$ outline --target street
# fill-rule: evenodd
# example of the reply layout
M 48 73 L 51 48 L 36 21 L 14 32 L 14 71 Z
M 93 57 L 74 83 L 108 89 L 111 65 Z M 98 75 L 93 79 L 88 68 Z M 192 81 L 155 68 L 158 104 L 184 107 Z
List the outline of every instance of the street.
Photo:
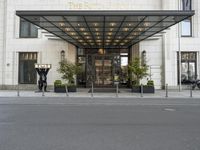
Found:
M 56 104 L 0 104 L 0 150 L 200 150 L 200 106 L 190 105 L 118 105 L 78 105 Z

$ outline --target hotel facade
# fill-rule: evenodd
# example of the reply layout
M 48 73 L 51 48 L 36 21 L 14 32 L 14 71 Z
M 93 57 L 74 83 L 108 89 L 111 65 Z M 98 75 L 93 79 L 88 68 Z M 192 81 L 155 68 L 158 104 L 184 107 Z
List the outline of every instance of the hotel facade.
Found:
M 134 0 L 127 1 L 119 0 L 56 0 L 34 0 L 30 1 L 24 0 L 0 0 L 0 89 L 15 89 L 18 84 L 24 89 L 33 89 L 37 86 L 38 77 L 34 67 L 34 63 L 43 64 L 51 64 L 52 66 L 48 74 L 47 84 L 51 86 L 55 80 L 60 80 L 61 76 L 58 72 L 59 62 L 63 59 L 81 65 L 83 71 L 76 76 L 76 83 L 78 87 L 91 87 L 90 78 L 93 75 L 95 87 L 110 87 L 114 86 L 114 79 L 117 74 L 120 78 L 120 85 L 126 87 L 129 83 L 127 66 L 135 57 L 139 56 L 143 62 L 149 67 L 148 71 L 149 75 L 140 82 L 144 84 L 149 80 L 153 80 L 156 89 L 161 89 L 167 84 L 173 87 L 177 87 L 181 81 L 181 85 L 187 84 L 187 81 L 200 77 L 200 62 L 199 58 L 200 54 L 200 31 L 199 16 L 200 2 L 197 0 Z

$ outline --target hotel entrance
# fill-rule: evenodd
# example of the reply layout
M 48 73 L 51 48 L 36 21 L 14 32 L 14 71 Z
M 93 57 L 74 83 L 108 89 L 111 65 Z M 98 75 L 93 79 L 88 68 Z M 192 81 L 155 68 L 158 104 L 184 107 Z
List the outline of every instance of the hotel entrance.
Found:
M 128 49 L 105 49 L 103 53 L 101 53 L 101 49 L 97 49 L 93 50 L 89 49 L 87 49 L 81 54 L 85 53 L 86 58 L 83 60 L 87 60 L 85 61 L 86 73 L 85 71 L 86 80 L 86 87 L 90 87 L 92 82 L 93 82 L 95 87 L 114 87 L 114 81 L 116 77 L 119 79 L 120 85 L 125 86 L 127 85 L 128 79 L 128 58 L 129 56 Z M 82 56 L 77 55 L 80 61 L 80 57 L 84 57 Z M 78 54 L 81 51 L 80 48 Z M 80 77 L 79 80 L 81 80 Z
M 133 55 L 140 56 L 139 52 L 140 48 L 134 50 L 134 46 L 147 39 L 186 19 L 190 18 L 195 14 L 194 11 L 166 10 L 161 10 L 157 11 L 147 10 L 136 11 L 130 10 L 117 10 L 111 11 L 105 10 L 101 11 L 97 10 L 89 10 L 57 11 L 46 11 L 37 10 L 33 11 L 17 11 L 16 15 L 25 20 L 43 29 L 57 37 L 68 42 L 77 47 L 77 63 L 82 67 L 82 72 L 77 75 L 77 85 L 80 87 L 91 87 L 92 82 L 97 87 L 105 87 L 114 86 L 115 79 L 119 79 L 119 86 L 127 86 L 129 80 L 128 77 L 128 60 L 132 61 Z M 69 55 L 71 50 L 69 45 L 68 47 Z
M 113 71 L 114 73 L 113 68 L 114 70 L 112 63 L 113 65 L 113 60 L 112 58 L 114 57 L 110 56 L 94 56 L 94 60 L 95 76 L 95 86 L 101 86 L 99 87 L 108 86 L 112 86 L 113 82 Z

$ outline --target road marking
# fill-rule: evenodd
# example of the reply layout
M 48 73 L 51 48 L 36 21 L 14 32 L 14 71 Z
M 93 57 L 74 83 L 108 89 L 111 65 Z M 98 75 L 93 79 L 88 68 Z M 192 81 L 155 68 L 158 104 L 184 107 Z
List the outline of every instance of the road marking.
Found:
M 163 110 L 172 112 L 177 111 L 175 109 L 171 108 L 166 108 Z

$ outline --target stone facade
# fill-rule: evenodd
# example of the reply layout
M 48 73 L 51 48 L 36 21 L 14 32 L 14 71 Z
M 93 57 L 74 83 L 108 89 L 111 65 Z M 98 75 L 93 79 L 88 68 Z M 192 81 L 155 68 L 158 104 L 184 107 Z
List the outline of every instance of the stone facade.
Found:
M 0 84 L 3 87 L 15 87 L 18 82 L 18 64 L 19 52 L 38 52 L 38 63 L 45 63 L 52 64 L 52 68 L 48 75 L 48 83 L 52 86 L 55 79 L 60 79 L 60 75 L 57 73 L 58 63 L 60 60 L 60 53 L 63 49 L 66 53 L 66 58 L 74 63 L 76 60 L 76 47 L 62 40 L 51 40 L 46 37 L 44 31 L 40 29 L 38 38 L 34 39 L 19 38 L 19 18 L 15 14 L 16 10 L 78 10 L 90 10 L 95 9 L 102 10 L 106 9 L 107 10 L 111 9 L 116 10 L 176 10 L 180 9 L 180 2 L 177 0 L 130 0 L 125 3 L 124 0 L 97 0 L 93 1 L 89 0 L 57 0 L 59 1 L 51 0 L 34 0 L 30 1 L 24 0 L 1 0 L 0 3 L 0 65 Z M 179 38 L 178 31 L 178 25 L 172 27 L 156 38 L 150 38 L 141 42 L 137 48 L 132 48 L 133 54 L 136 53 L 139 55 L 145 50 L 147 54 L 147 63 L 151 68 L 152 78 L 155 82 L 157 90 L 167 83 L 171 86 L 177 86 L 177 53 L 179 49 L 179 41 L 181 51 L 193 51 L 197 52 L 197 74 L 200 75 L 199 68 L 200 63 L 199 58 L 200 45 L 199 32 L 199 26 L 198 21 L 200 16 L 198 11 L 200 3 L 196 0 L 194 0 L 192 5 L 196 13 L 192 20 L 193 37 L 189 37 Z M 143 83 L 147 82 L 144 79 Z

